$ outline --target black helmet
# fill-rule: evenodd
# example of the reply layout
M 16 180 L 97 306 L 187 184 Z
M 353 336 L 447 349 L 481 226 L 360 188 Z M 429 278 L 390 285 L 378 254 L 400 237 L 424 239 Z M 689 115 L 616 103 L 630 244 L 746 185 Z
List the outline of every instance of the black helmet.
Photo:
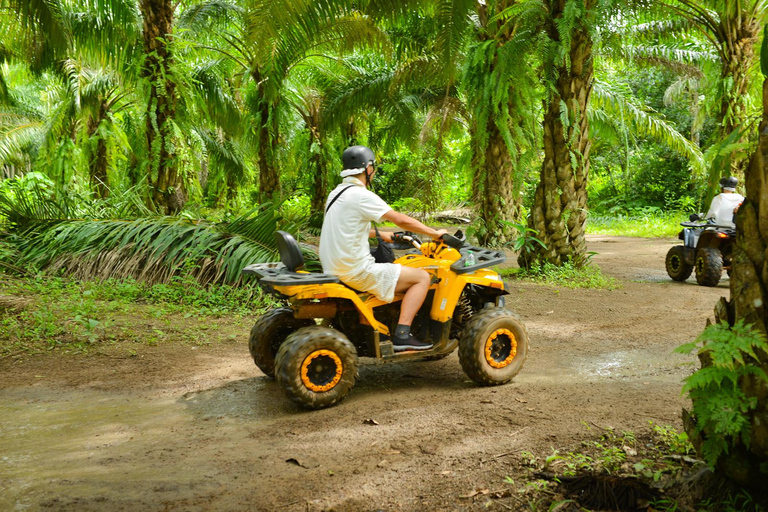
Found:
M 375 164 L 375 156 L 373 151 L 369 147 L 358 145 L 356 146 L 351 146 L 344 151 L 342 156 L 343 166 L 343 170 L 356 169 L 360 169 L 362 173 L 366 168 L 368 164 Z
M 738 179 L 734 177 L 728 177 L 726 178 L 722 178 L 720 181 L 720 187 L 722 188 L 735 189 L 738 184 Z

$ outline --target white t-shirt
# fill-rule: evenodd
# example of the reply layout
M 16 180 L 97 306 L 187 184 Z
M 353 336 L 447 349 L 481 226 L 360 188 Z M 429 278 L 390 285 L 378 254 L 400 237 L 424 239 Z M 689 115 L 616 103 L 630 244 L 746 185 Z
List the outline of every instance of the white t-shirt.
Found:
M 735 193 L 721 193 L 714 197 L 705 219 L 715 219 L 715 224 L 723 226 L 735 227 L 733 220 L 734 213 L 733 211 L 745 198 L 741 194 Z
M 369 190 L 355 177 L 347 177 L 330 193 L 325 208 L 343 190 L 345 190 L 339 199 L 335 201 L 325 215 L 322 227 L 319 250 L 319 254 L 324 273 L 340 276 L 357 275 L 375 261 L 370 253 L 369 236 L 372 221 L 380 222 L 383 215 L 392 210 L 385 201 Z

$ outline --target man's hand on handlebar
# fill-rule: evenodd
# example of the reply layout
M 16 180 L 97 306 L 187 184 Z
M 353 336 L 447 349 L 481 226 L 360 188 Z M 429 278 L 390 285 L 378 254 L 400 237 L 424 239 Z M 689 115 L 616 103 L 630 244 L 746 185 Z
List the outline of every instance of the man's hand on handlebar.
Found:
M 449 232 L 445 229 L 439 229 L 441 230 L 436 230 L 436 233 L 431 237 L 435 240 L 439 240 L 444 235 L 448 233 Z

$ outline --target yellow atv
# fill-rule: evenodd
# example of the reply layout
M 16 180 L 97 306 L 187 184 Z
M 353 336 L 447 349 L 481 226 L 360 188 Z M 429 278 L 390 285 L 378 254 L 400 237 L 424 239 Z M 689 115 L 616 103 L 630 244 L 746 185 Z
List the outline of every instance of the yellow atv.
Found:
M 394 262 L 402 265 L 424 269 L 431 274 L 431 284 L 426 299 L 412 325 L 411 332 L 419 339 L 434 344 L 430 350 L 395 352 L 390 337 L 397 323 L 402 295 L 398 293 L 392 303 L 386 303 L 369 294 L 352 289 L 332 275 L 302 271 L 304 260 L 299 245 L 290 234 L 278 230 L 276 237 L 282 263 L 253 264 L 242 271 L 257 277 L 262 288 L 288 301 L 290 307 L 279 308 L 262 316 L 252 328 L 249 344 L 250 352 L 257 366 L 268 376 L 275 377 L 289 398 L 300 405 L 315 409 L 331 406 L 341 401 L 354 385 L 357 375 L 358 357 L 370 357 L 384 362 L 420 359 L 437 359 L 448 355 L 458 347 L 461 366 L 472 380 L 482 385 L 497 385 L 509 382 L 521 369 L 528 353 L 528 333 L 519 316 L 505 308 L 506 286 L 497 272 L 486 268 L 506 261 L 504 252 L 467 246 L 460 231 L 454 236 L 445 234 L 440 241 L 421 243 L 417 237 L 407 233 L 395 233 L 394 240 L 415 247 Z

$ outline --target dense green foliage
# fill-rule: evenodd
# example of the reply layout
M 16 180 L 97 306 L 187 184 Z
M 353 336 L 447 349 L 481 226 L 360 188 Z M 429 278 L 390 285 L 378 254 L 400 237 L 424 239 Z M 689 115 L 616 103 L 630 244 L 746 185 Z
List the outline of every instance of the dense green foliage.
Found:
M 703 440 L 703 454 L 707 462 L 714 467 L 722 456 L 735 444 L 749 444 L 751 427 L 748 412 L 757 406 L 757 398 L 746 396 L 742 390 L 743 379 L 752 378 L 768 382 L 768 376 L 760 366 L 753 363 L 758 360 L 757 352 L 768 350 L 765 336 L 745 325 L 740 319 L 732 327 L 725 324 L 713 324 L 703 331 L 696 341 L 678 347 L 677 352 L 688 353 L 697 350 L 700 358 L 704 357 L 702 368 L 688 378 L 683 389 L 693 400 L 693 411 L 697 424 L 697 432 L 706 434 Z
M 329 189 L 338 182 L 339 154 L 347 144 L 366 143 L 378 152 L 382 170 L 376 190 L 392 205 L 407 211 L 432 211 L 466 204 L 477 212 L 481 227 L 501 221 L 492 210 L 515 208 L 511 218 L 519 221 L 528 210 L 542 157 L 540 146 L 542 102 L 553 79 L 552 46 L 542 38 L 547 12 L 538 1 L 493 1 L 484 6 L 468 1 L 302 2 L 287 4 L 254 0 L 185 2 L 167 13 L 173 32 L 158 45 L 168 55 L 161 76 L 144 68 L 157 57 L 147 51 L 150 35 L 141 23 L 146 15 L 133 0 L 28 2 L 5 0 L 0 78 L 0 161 L 5 179 L 17 179 L 33 171 L 49 177 L 57 194 L 109 200 L 131 191 L 152 212 L 182 211 L 195 218 L 217 218 L 225 211 L 239 216 L 265 200 L 289 201 L 300 218 L 317 226 L 316 216 Z M 688 30 L 685 43 L 671 44 L 659 21 L 670 18 L 662 4 L 649 10 L 600 2 L 590 23 L 620 10 L 622 20 L 611 33 L 595 34 L 595 73 L 597 80 L 590 115 L 593 141 L 589 207 L 595 214 L 632 214 L 650 206 L 665 211 L 691 211 L 705 208 L 707 176 L 722 150 L 717 107 L 723 89 L 716 49 L 700 31 Z M 498 130 L 512 158 L 506 172 L 514 173 L 507 185 L 485 180 L 490 130 Z M 162 132 L 152 101 L 161 101 L 168 90 L 168 131 L 164 149 L 151 148 Z M 512 186 L 512 203 L 483 204 L 481 197 L 497 194 L 496 186 Z M 575 2 L 560 28 L 564 46 L 580 15 Z M 158 195 L 159 170 L 172 169 L 175 181 Z M 717 145 L 715 154 L 700 155 Z

